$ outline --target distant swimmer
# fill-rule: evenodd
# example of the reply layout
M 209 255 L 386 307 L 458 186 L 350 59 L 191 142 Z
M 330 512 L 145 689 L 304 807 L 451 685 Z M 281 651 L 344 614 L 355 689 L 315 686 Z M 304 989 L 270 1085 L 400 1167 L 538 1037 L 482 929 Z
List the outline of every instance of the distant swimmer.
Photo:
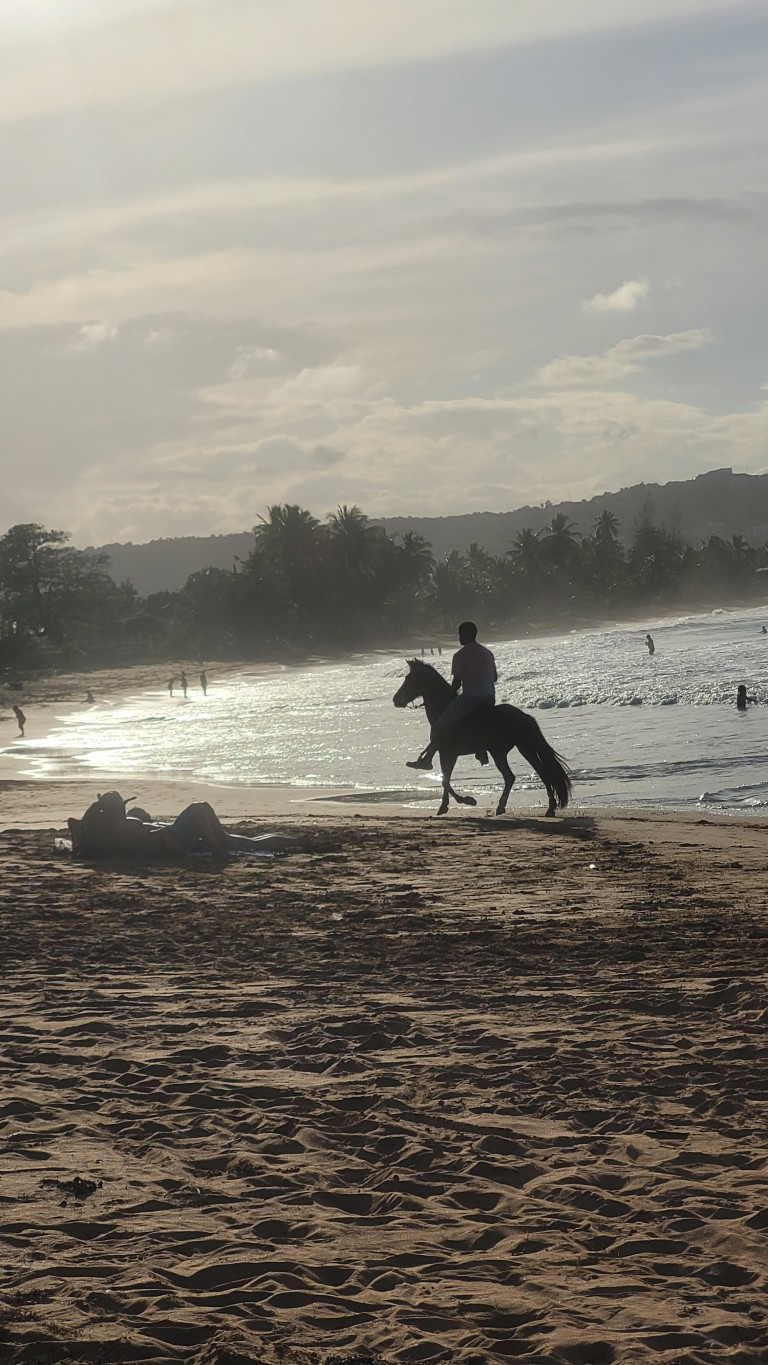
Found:
M 761 628 L 761 634 L 765 635 L 768 634 L 768 629 L 764 624 Z
M 199 676 L 200 685 L 204 696 L 208 695 L 207 694 L 207 678 L 205 670 L 202 670 Z
M 655 652 L 655 644 L 651 635 L 648 633 L 645 638 L 645 642 L 648 649 L 649 656 L 653 656 Z
M 188 684 L 188 680 L 185 671 L 182 670 L 179 680 L 182 688 L 184 697 L 187 697 Z
M 757 698 L 747 694 L 746 686 L 742 684 L 737 687 L 737 694 L 736 707 L 741 711 L 747 711 L 747 703 L 752 703 L 757 704 Z
M 18 705 L 14 704 L 12 709 L 17 720 L 20 735 L 24 737 L 24 733 L 26 721 L 26 717 L 22 709 Z

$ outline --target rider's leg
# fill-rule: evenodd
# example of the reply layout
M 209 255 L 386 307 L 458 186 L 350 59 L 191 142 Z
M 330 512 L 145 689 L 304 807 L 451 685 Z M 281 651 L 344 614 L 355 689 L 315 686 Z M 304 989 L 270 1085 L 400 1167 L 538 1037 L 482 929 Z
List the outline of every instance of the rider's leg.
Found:
M 477 697 L 466 696 L 462 693 L 451 700 L 448 705 L 432 727 L 432 737 L 429 744 L 422 752 L 416 760 L 407 762 L 406 766 L 417 769 L 431 770 L 433 758 L 439 747 L 440 736 L 466 716 L 475 712 L 481 703 Z
M 432 770 L 434 756 L 437 750 L 437 743 L 430 741 L 429 745 L 424 749 L 420 753 L 416 760 L 412 760 L 406 761 L 406 766 L 416 769 Z

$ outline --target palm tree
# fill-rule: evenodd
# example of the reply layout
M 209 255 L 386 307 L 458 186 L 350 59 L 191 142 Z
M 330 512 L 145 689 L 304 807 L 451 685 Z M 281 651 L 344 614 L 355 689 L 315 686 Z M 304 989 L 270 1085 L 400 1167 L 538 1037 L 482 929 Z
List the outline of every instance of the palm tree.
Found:
M 387 539 L 382 528 L 370 524 L 368 517 L 354 504 L 351 508 L 345 504 L 338 507 L 336 512 L 328 517 L 329 536 L 336 562 L 343 576 L 352 584 L 358 584 L 360 580 L 373 578 L 381 564 L 382 556 L 382 541 Z
M 466 612 L 471 595 L 467 583 L 467 559 L 456 551 L 451 551 L 447 557 L 436 565 L 433 575 L 431 597 L 437 609 L 443 627 L 455 626 L 457 620 Z
M 404 593 L 404 567 L 401 560 L 402 550 L 380 525 L 371 523 L 357 506 L 342 505 L 329 518 L 328 534 L 332 568 L 345 597 L 345 607 L 334 613 L 344 635 L 364 635 L 380 628 L 382 621 L 402 618 L 406 604 Z M 412 579 L 407 586 L 410 597 L 415 597 Z
M 618 538 L 619 521 L 615 514 L 606 507 L 598 516 L 593 525 L 593 534 L 583 539 L 581 558 L 586 588 L 591 591 L 596 602 L 607 604 L 616 593 L 623 579 L 625 566 L 624 553 Z
M 420 586 L 428 581 L 432 574 L 435 565 L 435 561 L 431 544 L 420 534 L 412 530 L 404 533 L 401 538 L 400 551 L 401 561 L 405 567 L 405 577 L 411 582 L 417 582 Z
M 576 542 L 580 537 L 580 533 L 576 528 L 576 524 L 569 521 L 565 513 L 557 513 L 553 517 L 547 529 L 547 540 L 555 542 L 560 546 L 574 547 Z
M 260 517 L 260 525 L 254 528 L 254 535 L 258 546 L 269 556 L 277 560 L 303 560 L 317 548 L 320 538 L 321 525 L 310 512 L 295 504 L 275 504 L 268 508 L 266 517 Z
M 578 547 L 577 542 L 581 534 L 576 530 L 575 523 L 570 522 L 564 513 L 557 513 L 552 518 L 545 537 L 545 545 L 547 556 L 556 574 L 563 576 L 570 576 L 570 571 L 574 565 Z
M 254 529 L 255 548 L 254 565 L 261 563 L 269 585 L 287 617 L 294 622 L 294 633 L 301 634 L 304 623 L 316 620 L 323 587 L 323 577 L 320 571 L 324 560 L 324 530 L 313 515 L 298 505 L 276 503 L 268 508 L 267 514 Z
M 617 541 L 620 522 L 616 515 L 609 508 L 604 508 L 594 522 L 593 533 L 595 540 L 602 544 L 606 544 Z
M 525 527 L 516 534 L 513 545 L 506 553 L 507 557 L 514 562 L 516 566 L 524 576 L 532 576 L 540 570 L 542 562 L 542 545 L 540 537 L 540 532 L 530 527 Z

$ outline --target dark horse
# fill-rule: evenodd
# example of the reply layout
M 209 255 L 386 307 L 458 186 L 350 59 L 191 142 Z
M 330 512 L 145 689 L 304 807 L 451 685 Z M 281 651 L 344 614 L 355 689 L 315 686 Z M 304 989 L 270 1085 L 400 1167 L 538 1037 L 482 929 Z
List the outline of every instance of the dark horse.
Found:
M 565 763 L 546 741 L 535 719 L 512 705 L 502 704 L 465 718 L 439 736 L 438 752 L 442 771 L 443 795 L 438 815 L 447 813 L 450 795 L 461 804 L 476 806 L 474 797 L 458 795 L 449 783 L 458 756 L 487 750 L 504 780 L 504 788 L 496 809 L 496 815 L 503 815 L 515 777 L 509 766 L 507 755 L 514 746 L 536 772 L 546 787 L 549 803 L 546 816 L 554 816 L 557 809 L 567 808 L 571 790 L 571 780 Z M 394 706 L 402 708 L 422 696 L 429 723 L 433 726 L 454 695 L 451 686 L 435 667 L 412 658 L 408 661 L 409 673 L 393 698 Z

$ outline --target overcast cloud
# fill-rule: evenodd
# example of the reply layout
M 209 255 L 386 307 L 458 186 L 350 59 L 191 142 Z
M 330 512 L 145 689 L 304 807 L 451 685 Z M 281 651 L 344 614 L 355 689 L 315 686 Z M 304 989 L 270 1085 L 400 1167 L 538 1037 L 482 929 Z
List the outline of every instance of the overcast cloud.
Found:
M 411 0 L 70 0 L 0 0 L 0 444 L 4 494 L 2 526 L 33 520 L 70 530 L 77 544 L 246 529 L 272 501 L 296 501 L 322 516 L 342 502 L 357 502 L 370 514 L 441 514 L 584 496 L 635 482 L 685 477 L 721 464 L 757 473 L 768 468 L 768 358 L 765 339 L 768 118 L 766 7 L 730 0 Z

